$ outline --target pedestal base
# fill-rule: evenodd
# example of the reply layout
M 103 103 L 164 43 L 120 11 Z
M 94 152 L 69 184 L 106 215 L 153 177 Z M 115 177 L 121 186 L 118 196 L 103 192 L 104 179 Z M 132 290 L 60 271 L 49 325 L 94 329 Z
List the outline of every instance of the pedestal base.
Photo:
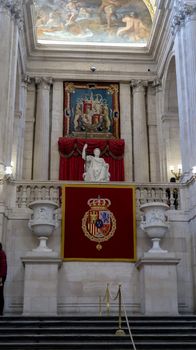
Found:
M 36 253 L 30 252 L 28 257 L 28 255 L 22 258 L 22 261 L 25 267 L 24 286 L 24 294 L 23 311 L 23 315 L 27 315 L 31 316 L 38 315 L 50 315 L 54 316 L 57 315 L 57 290 L 58 272 L 58 268 L 61 263 L 61 259 L 55 256 L 54 252 L 41 255 Z
M 141 301 L 142 313 L 146 315 L 178 315 L 177 287 L 177 276 L 176 267 L 180 260 L 176 258 L 174 254 L 170 253 L 160 254 L 152 253 L 145 253 L 143 257 L 136 263 L 136 267 L 140 270 Z

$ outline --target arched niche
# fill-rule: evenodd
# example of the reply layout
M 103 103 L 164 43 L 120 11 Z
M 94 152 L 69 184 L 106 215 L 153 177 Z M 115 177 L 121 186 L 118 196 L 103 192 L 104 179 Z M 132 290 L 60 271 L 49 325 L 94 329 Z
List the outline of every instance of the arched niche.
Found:
M 181 164 L 180 141 L 179 121 L 178 110 L 177 86 L 176 73 L 176 69 L 175 56 L 172 56 L 169 61 L 165 73 L 163 87 L 163 112 L 161 120 L 162 134 L 162 138 L 163 166 L 163 173 L 164 181 L 170 180 L 172 176 L 171 167 L 174 167 L 174 172 L 178 173 Z

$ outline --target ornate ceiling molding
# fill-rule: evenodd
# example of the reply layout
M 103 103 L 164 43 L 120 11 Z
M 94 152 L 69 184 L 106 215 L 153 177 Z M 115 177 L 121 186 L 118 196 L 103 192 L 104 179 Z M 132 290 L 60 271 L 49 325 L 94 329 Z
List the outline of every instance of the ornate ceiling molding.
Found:
M 175 35 L 177 31 L 179 31 L 186 21 L 190 20 L 193 16 L 196 16 L 196 5 L 192 5 L 187 3 L 183 4 L 179 3 L 174 9 L 174 14 L 172 22 L 172 33 Z
M 23 0 L 0 0 L 0 8 L 3 8 L 7 10 L 18 26 L 20 30 L 23 29 L 23 23 L 24 25 L 23 16 Z
M 154 1 L 150 0 L 143 0 L 143 1 L 147 7 L 150 13 L 152 19 L 153 19 L 155 14 L 156 8 L 154 4 L 153 5 Z

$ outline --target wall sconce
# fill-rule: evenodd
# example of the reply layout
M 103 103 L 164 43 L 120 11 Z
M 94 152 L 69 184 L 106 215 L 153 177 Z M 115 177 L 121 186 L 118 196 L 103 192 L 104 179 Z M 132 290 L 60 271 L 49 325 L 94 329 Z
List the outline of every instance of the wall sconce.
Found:
M 15 180 L 13 174 L 13 166 L 12 164 L 10 165 L 5 167 L 5 170 L 1 173 L 0 182 L 2 183 L 9 182 L 13 182 Z
M 13 170 L 13 163 L 11 163 L 11 165 L 5 167 L 5 173 L 4 177 L 7 182 L 11 182 L 14 181 Z
M 196 166 L 193 166 L 192 168 L 192 172 L 193 176 L 196 176 Z
M 176 181 L 180 181 L 179 180 L 182 174 L 182 165 L 180 164 L 178 164 L 177 170 L 176 172 L 174 166 L 170 166 L 170 170 L 173 176 L 175 177 Z

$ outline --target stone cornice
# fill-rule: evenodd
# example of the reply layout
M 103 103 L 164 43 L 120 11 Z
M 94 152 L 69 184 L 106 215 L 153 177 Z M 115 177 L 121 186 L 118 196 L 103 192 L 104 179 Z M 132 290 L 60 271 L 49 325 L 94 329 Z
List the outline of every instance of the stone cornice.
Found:
M 196 16 L 196 5 L 193 5 L 185 3 L 186 4 L 180 5 L 177 7 L 175 7 L 174 14 L 172 22 L 172 32 L 174 36 L 178 30 L 179 31 L 186 21 L 190 20 L 194 16 Z
M 20 30 L 23 29 L 24 22 L 23 17 L 23 0 L 0 0 L 0 8 L 4 8 L 4 9 L 8 10 L 11 16 L 15 21 L 18 26 L 18 27 Z

